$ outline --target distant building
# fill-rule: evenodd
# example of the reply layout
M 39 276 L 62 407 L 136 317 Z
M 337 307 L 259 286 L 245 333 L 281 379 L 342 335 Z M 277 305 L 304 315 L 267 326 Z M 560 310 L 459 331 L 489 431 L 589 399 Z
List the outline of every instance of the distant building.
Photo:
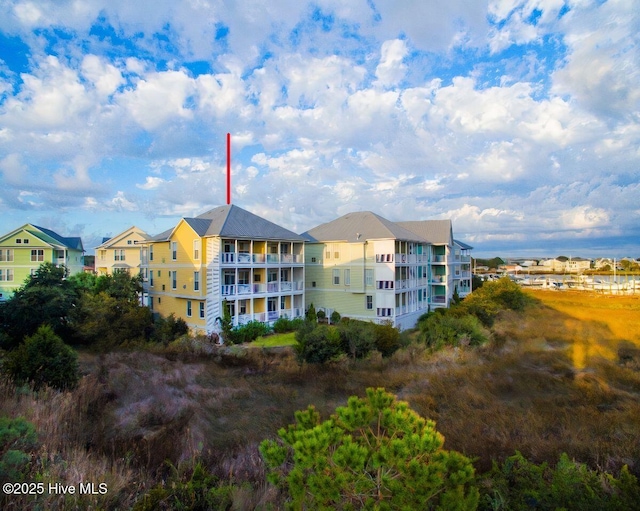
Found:
M 83 259 L 84 251 L 81 238 L 77 237 L 64 237 L 49 229 L 29 224 L 25 225 L 0 237 L 0 300 L 8 299 L 25 281 L 29 275 L 33 274 L 43 263 L 48 262 L 58 266 L 64 265 L 72 275 L 83 271 Z
M 141 244 L 149 240 L 150 237 L 142 230 L 134 226 L 110 238 L 104 238 L 101 244 L 95 248 L 95 271 L 100 275 L 109 275 L 119 271 L 124 271 L 133 275 L 137 275 L 141 270 Z

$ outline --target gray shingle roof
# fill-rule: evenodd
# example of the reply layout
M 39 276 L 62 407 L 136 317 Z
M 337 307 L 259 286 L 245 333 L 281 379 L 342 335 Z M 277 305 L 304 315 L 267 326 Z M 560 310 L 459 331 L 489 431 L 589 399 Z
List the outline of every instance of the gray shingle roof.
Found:
M 183 218 L 199 236 L 216 236 L 239 239 L 304 241 L 303 237 L 270 221 L 234 205 L 228 205 L 215 208 L 193 218 Z M 153 241 L 160 241 L 168 239 L 173 230 L 171 229 L 153 237 Z
M 374 213 L 366 211 L 350 213 L 330 222 L 318 226 L 302 234 L 307 240 L 319 242 L 340 241 L 352 242 L 379 239 L 396 239 L 410 241 L 425 241 L 422 237 L 411 231 Z
M 452 232 L 452 221 L 447 219 L 448 220 L 434 220 L 408 221 L 398 222 L 399 225 L 417 234 L 425 239 L 432 244 L 441 244 L 452 245 L 453 241 Z

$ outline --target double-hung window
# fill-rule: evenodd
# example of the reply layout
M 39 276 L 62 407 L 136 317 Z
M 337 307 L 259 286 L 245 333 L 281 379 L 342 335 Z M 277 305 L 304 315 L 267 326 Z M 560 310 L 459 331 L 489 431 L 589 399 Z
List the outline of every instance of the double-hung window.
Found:
M 171 246 L 172 260 L 177 260 L 177 242 L 171 242 Z
M 195 271 L 194 274 L 194 281 L 193 279 L 194 285 L 194 291 L 199 291 L 200 285 L 200 273 L 199 271 Z
M 32 249 L 31 252 L 31 261 L 34 262 L 44 261 L 44 250 L 42 249 Z
M 338 269 L 334 269 L 333 272 L 333 284 L 335 285 L 339 285 L 340 283 L 340 270 Z

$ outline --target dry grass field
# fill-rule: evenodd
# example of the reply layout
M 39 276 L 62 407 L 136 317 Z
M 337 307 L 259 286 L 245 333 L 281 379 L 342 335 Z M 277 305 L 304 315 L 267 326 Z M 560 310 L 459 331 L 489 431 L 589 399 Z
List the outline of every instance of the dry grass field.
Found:
M 629 343 L 640 347 L 640 296 L 622 296 L 576 291 L 529 290 L 528 292 L 546 306 L 565 315 L 564 326 L 571 335 L 571 340 L 574 346 L 573 353 L 574 363 L 579 370 L 585 367 L 589 358 L 601 356 L 615 361 L 620 346 Z
M 325 417 L 351 395 L 363 395 L 367 387 L 384 387 L 406 401 L 420 414 L 436 421 L 447 448 L 457 450 L 474 459 L 478 472 L 488 471 L 493 460 L 503 460 L 518 450 L 532 461 L 555 463 L 562 452 L 587 465 L 615 473 L 626 463 L 634 474 L 640 475 L 640 321 L 640 299 L 561 292 L 530 292 L 537 301 L 523 313 L 503 312 L 494 325 L 491 342 L 477 348 L 449 348 L 432 354 L 424 345 L 412 344 L 385 360 L 378 355 L 362 361 L 345 360 L 324 366 L 299 365 L 290 348 L 240 350 L 232 356 L 166 352 L 115 352 L 101 357 L 83 354 L 81 362 L 85 376 L 77 390 L 62 394 L 50 391 L 35 393 L 5 385 L 0 388 L 0 414 L 24 417 L 35 424 L 41 444 L 32 469 L 42 481 L 75 484 L 80 480 L 108 481 L 110 494 L 83 499 L 81 507 L 127 509 L 148 489 L 167 474 L 165 459 L 175 465 L 198 456 L 219 479 L 237 485 L 233 498 L 236 509 L 264 509 L 279 503 L 273 489 L 265 483 L 264 468 L 256 446 L 262 439 L 276 436 L 277 429 L 293 422 L 294 412 L 313 404 Z M 49 501 L 17 501 L 5 509 L 48 508 L 75 509 L 79 501 L 49 497 Z

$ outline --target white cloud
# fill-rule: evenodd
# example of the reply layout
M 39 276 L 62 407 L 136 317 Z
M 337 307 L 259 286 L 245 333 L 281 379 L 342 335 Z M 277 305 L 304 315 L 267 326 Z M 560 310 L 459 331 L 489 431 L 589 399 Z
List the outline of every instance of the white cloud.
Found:
M 193 115 L 192 111 L 187 105 L 187 100 L 196 90 L 194 81 L 182 71 L 165 71 L 167 72 L 152 73 L 147 75 L 137 83 L 135 90 L 128 90 L 120 96 L 119 102 L 128 110 L 135 121 L 146 130 L 154 130 L 172 120 L 191 119 Z
M 6 156 L 0 161 L 0 171 L 2 172 L 3 182 L 9 185 L 19 185 L 25 183 L 24 176 L 26 175 L 27 169 L 23 162 L 21 156 L 18 154 L 14 153 Z
M 407 67 L 403 62 L 408 53 L 408 50 L 405 41 L 397 39 L 390 41 L 386 41 L 382 44 L 380 61 L 376 69 L 377 83 L 382 86 L 392 86 L 397 84 L 405 75 Z
M 108 96 L 114 92 L 121 85 L 126 83 L 120 71 L 114 66 L 95 55 L 88 55 L 84 57 L 81 66 L 82 72 L 85 77 L 92 82 L 100 96 Z
M 562 212 L 561 217 L 561 225 L 568 229 L 589 229 L 597 227 L 605 227 L 610 220 L 608 212 L 603 209 L 582 205 Z
M 147 176 L 144 184 L 136 184 L 137 187 L 144 190 L 151 190 L 156 189 L 166 182 L 165 180 L 159 177 Z

